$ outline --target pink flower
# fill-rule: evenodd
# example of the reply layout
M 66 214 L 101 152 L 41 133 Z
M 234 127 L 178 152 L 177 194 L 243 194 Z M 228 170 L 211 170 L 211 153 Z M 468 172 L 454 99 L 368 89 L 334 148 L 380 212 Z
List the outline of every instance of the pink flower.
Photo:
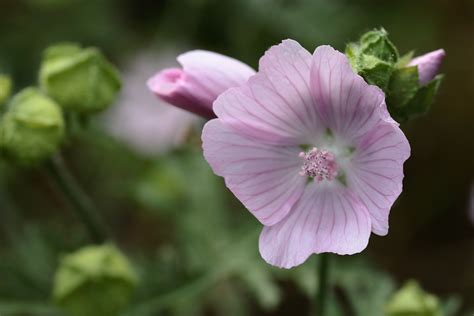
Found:
M 301 264 L 313 253 L 333 252 L 339 254 L 355 254 L 366 248 L 371 231 L 379 235 L 388 234 L 388 217 L 391 206 L 402 191 L 403 163 L 409 157 L 410 149 L 407 139 L 387 111 L 382 90 L 368 84 L 352 70 L 345 55 L 328 46 L 319 46 L 312 55 L 293 40 L 285 40 L 280 45 L 270 48 L 260 60 L 259 72 L 250 78 L 245 85 L 227 90 L 214 102 L 214 110 L 218 118 L 210 121 L 205 125 L 202 138 L 205 157 L 216 174 L 224 177 L 227 186 L 264 226 L 260 238 L 260 253 L 269 264 L 287 268 Z
M 419 56 L 413 59 L 407 66 L 417 66 L 419 75 L 419 81 L 421 85 L 425 85 L 430 81 L 437 75 L 442 61 L 445 55 L 445 51 L 442 49 L 438 49 L 438 50 Z
M 200 50 L 195 50 L 180 55 L 176 58 L 183 68 L 171 68 L 160 71 L 148 80 L 148 86 L 150 90 L 163 100 L 173 105 L 202 116 L 206 118 L 215 118 L 212 108 L 213 101 L 223 92 L 229 88 L 238 86 L 245 83 L 255 72 L 251 67 L 235 59 L 212 52 Z

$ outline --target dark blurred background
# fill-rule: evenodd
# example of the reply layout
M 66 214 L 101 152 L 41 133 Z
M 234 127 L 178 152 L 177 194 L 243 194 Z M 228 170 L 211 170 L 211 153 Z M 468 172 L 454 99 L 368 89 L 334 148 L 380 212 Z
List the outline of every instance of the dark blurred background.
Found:
M 145 88 L 145 80 L 159 68 L 176 65 L 175 55 L 196 48 L 207 49 L 235 57 L 255 67 L 266 49 L 286 38 L 295 39 L 310 51 L 320 44 L 329 44 L 340 50 L 367 30 L 383 25 L 402 54 L 415 48 L 417 55 L 443 47 L 447 54 L 442 69 L 446 76 L 437 99 L 429 114 L 402 126 L 412 146 L 412 154 L 405 167 L 404 191 L 392 210 L 389 235 L 385 237 L 372 236 L 369 246 L 363 254 L 349 258 L 355 264 L 341 265 L 341 275 L 366 276 L 359 266 L 370 266 L 375 283 L 384 280 L 395 287 L 407 279 L 416 279 L 428 291 L 446 299 L 453 297 L 465 312 L 474 308 L 474 1 L 423 0 L 417 1 L 269 0 L 0 0 L 0 72 L 13 76 L 16 90 L 36 83 L 37 72 L 43 49 L 56 42 L 69 41 L 99 47 L 122 71 L 124 87 L 117 104 L 99 118 L 85 131 L 67 144 L 64 153 L 72 170 L 100 207 L 119 242 L 144 280 L 139 286 L 134 301 L 138 305 L 184 284 L 197 284 L 193 292 L 166 307 L 167 315 L 262 315 L 292 315 L 305 312 L 314 286 L 301 268 L 285 273 L 266 266 L 258 256 L 256 239 L 258 224 L 225 189 L 222 181 L 213 175 L 201 157 L 199 138 L 200 121 L 189 114 L 167 107 L 153 98 Z M 59 254 L 74 250 L 87 242 L 85 234 L 41 168 L 19 169 L 3 163 L 0 167 L 0 307 L 5 303 L 4 315 L 40 315 L 49 300 L 52 278 Z M 226 272 L 202 283 L 202 276 L 221 267 Z M 247 255 L 254 264 L 242 268 L 238 259 Z M 150 307 L 139 316 L 160 314 Z M 154 115 L 154 121 L 142 124 L 140 119 Z M 34 302 L 35 312 L 22 302 Z

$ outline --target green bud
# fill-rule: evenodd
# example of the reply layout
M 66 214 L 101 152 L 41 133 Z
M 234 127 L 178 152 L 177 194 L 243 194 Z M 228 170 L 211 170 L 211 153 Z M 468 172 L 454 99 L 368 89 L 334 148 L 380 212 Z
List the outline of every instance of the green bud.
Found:
M 391 76 L 399 57 L 398 51 L 391 41 L 388 38 L 388 34 L 383 28 L 370 31 L 361 36 L 359 42 L 347 44 L 346 53 L 354 70 L 362 76 L 370 84 L 376 85 L 383 90 L 387 88 Z
M 10 97 L 12 90 L 12 82 L 9 76 L 4 75 L 0 74 L 0 105 L 1 105 Z
M 441 306 L 438 299 L 433 295 L 424 292 L 415 281 L 409 281 L 392 297 L 386 305 L 385 310 L 387 316 L 442 316 L 442 311 Z
M 53 296 L 58 305 L 66 311 L 72 316 L 113 316 L 118 314 L 128 303 L 136 283 L 136 277 L 126 257 L 115 247 L 111 245 L 103 245 L 99 246 L 87 246 L 74 253 L 65 256 L 61 261 L 55 277 Z
M 108 62 L 99 50 L 95 48 L 82 48 L 78 45 L 74 44 L 60 44 L 47 48 L 44 54 L 39 77 L 40 87 L 51 97 L 59 103 L 65 109 L 81 113 L 93 113 L 104 109 L 113 102 L 121 86 L 121 84 L 118 72 L 114 66 Z
M 0 145 L 7 155 L 18 163 L 27 165 L 36 163 L 52 155 L 58 148 L 64 136 L 64 123 L 61 109 L 55 102 L 44 95 L 37 88 L 28 88 L 15 95 L 9 104 L 6 112 L 0 122 Z
M 394 45 L 388 38 L 388 34 L 383 28 L 370 31 L 366 33 L 361 37 L 359 42 L 361 54 L 374 56 L 385 62 L 392 64 L 398 61 L 399 55 L 397 48 Z
M 420 85 L 418 69 L 416 66 L 408 66 L 413 57 L 413 52 L 410 52 L 400 57 L 397 49 L 389 39 L 388 34 L 384 29 L 376 29 L 363 34 L 358 42 L 348 44 L 346 47 L 346 54 L 353 69 L 364 78 L 367 83 L 377 86 L 383 90 L 385 94 L 388 109 L 392 117 L 399 122 L 406 121 L 426 113 L 432 104 L 443 77 L 440 75 L 436 77 L 430 82 L 424 85 Z

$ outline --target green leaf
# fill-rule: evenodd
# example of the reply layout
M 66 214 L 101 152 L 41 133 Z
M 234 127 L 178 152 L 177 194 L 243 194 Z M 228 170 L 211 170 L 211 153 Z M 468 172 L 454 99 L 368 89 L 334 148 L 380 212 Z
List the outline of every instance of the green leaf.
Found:
M 408 101 L 414 97 L 417 92 L 419 88 L 419 80 L 418 71 L 416 66 L 412 67 L 397 69 L 395 70 L 391 76 L 387 91 L 387 103 L 393 107 L 400 108 L 407 104 Z

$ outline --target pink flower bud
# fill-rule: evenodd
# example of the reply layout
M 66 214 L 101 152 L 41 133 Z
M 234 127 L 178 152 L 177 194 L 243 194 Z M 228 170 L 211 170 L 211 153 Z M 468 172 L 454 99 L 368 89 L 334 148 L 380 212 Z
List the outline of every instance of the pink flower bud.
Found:
M 235 59 L 219 54 L 212 52 L 200 50 L 195 50 L 179 55 L 177 59 L 183 68 L 170 68 L 162 70 L 148 80 L 148 87 L 153 93 L 163 100 L 173 105 L 202 116 L 206 118 L 214 118 L 215 115 L 212 109 L 212 105 L 219 95 L 229 88 L 239 86 L 245 83 L 255 72 L 251 67 Z
M 419 75 L 419 81 L 421 85 L 425 85 L 430 81 L 438 74 L 439 68 L 443 59 L 445 55 L 445 51 L 443 49 L 439 49 L 417 57 L 412 60 L 407 66 L 417 66 Z

